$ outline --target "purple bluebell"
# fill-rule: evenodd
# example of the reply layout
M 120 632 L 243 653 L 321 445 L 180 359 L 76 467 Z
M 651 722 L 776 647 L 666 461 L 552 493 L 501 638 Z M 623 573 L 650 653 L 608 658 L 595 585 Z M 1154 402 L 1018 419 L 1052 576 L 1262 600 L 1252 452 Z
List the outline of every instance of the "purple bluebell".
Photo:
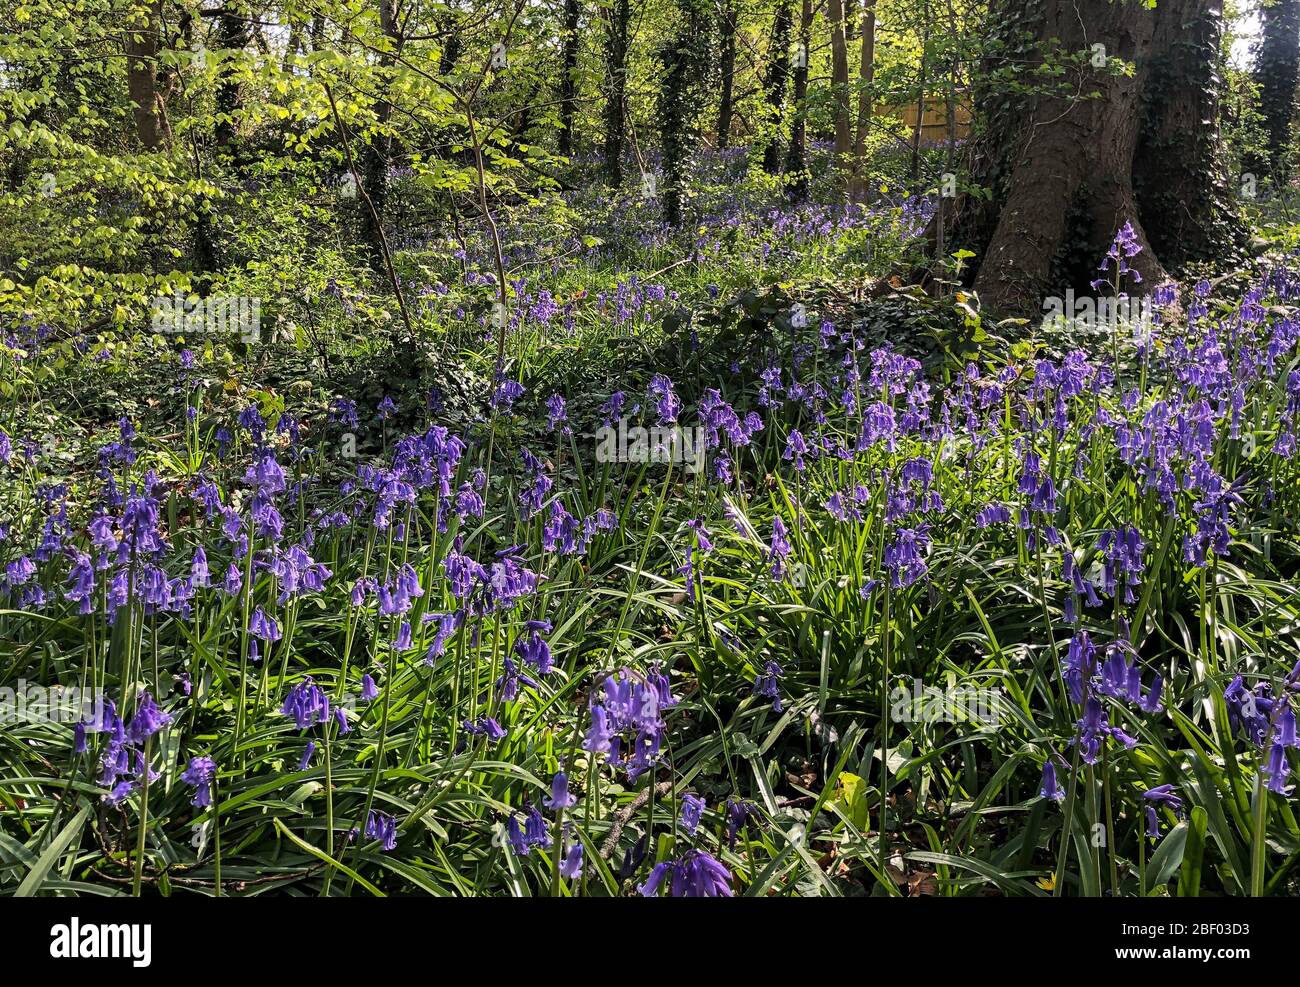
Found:
M 202 756 L 196 756 L 190 760 L 188 767 L 181 775 L 181 780 L 187 784 L 195 786 L 196 792 L 190 804 L 200 807 L 207 807 L 212 805 L 213 784 L 217 771 L 216 763 L 210 757 Z
M 561 771 L 554 775 L 551 786 L 551 795 L 542 801 L 545 806 L 553 810 L 567 809 L 577 803 L 577 798 L 569 792 L 568 777 L 565 772 Z
M 364 832 L 366 837 L 380 842 L 382 851 L 390 851 L 396 848 L 397 830 L 397 823 L 395 817 L 377 810 L 371 810 L 368 816 Z
M 708 852 L 692 848 L 676 861 L 660 863 L 653 868 L 647 880 L 638 887 L 638 893 L 645 897 L 656 896 L 666 883 L 669 895 L 673 897 L 733 897 L 731 884 L 732 876 L 725 866 Z
M 698 828 L 706 803 L 703 799 L 692 793 L 687 793 L 682 798 L 680 818 L 680 825 L 688 835 L 694 836 Z

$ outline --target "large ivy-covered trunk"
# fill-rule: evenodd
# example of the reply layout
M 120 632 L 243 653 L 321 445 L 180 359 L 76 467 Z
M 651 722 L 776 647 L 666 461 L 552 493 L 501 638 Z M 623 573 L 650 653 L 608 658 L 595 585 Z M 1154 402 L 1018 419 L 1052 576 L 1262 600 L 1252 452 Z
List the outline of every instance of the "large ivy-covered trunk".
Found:
M 1216 153 L 1218 44 L 1222 23 L 1222 0 L 1187 0 L 1150 7 L 1133 0 L 997 0 L 989 24 L 990 52 L 975 97 L 981 125 L 971 153 L 971 183 L 982 190 L 959 201 L 949 251 L 965 247 L 978 255 L 970 278 L 985 307 L 1000 313 L 1033 315 L 1047 295 L 1086 285 L 1119 227 L 1131 222 L 1143 251 L 1133 262 L 1148 288 L 1167 278 L 1165 269 L 1241 243 L 1227 177 Z M 1059 66 L 1059 72 L 1036 74 L 1034 66 Z
M 665 221 L 673 225 L 682 223 L 689 160 L 696 142 L 697 119 L 707 64 L 712 53 L 709 11 L 704 0 L 677 0 L 677 18 L 676 33 L 664 42 L 657 55 L 663 75 L 657 106 L 664 176 L 663 207 Z
M 1275 175 L 1279 172 L 1290 143 L 1290 133 L 1295 114 L 1296 91 L 1300 75 L 1300 0 L 1272 0 L 1261 12 L 1261 37 L 1256 51 L 1255 75 L 1260 91 L 1260 108 L 1266 131 L 1269 160 L 1265 164 Z
M 1228 259 L 1245 248 L 1247 235 L 1238 214 L 1237 195 L 1241 185 L 1236 177 L 1229 175 L 1220 140 L 1219 97 L 1222 89 L 1221 52 L 1223 25 L 1223 0 L 1186 0 L 1182 3 L 1163 3 L 1158 5 L 1153 53 L 1143 97 L 1143 120 L 1134 168 L 1134 185 L 1141 219 L 1154 252 L 1164 265 L 1173 270 L 1187 263 L 1213 258 Z

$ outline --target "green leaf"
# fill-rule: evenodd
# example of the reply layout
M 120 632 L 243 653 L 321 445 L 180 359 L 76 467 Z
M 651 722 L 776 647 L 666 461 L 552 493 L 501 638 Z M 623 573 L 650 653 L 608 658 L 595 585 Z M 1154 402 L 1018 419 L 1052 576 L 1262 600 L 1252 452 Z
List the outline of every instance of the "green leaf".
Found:
M 89 806 L 84 806 L 64 828 L 45 850 L 19 886 L 14 897 L 34 897 L 39 890 L 46 877 L 64 851 L 78 837 L 92 810 Z

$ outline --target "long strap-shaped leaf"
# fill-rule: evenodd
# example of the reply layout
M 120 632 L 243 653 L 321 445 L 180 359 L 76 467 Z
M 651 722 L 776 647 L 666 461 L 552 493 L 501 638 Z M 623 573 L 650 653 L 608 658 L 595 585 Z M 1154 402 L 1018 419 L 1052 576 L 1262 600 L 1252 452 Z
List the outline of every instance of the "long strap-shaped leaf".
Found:
M 15 897 L 32 897 L 38 892 L 46 877 L 64 851 L 80 833 L 88 818 L 91 810 L 89 806 L 84 806 L 54 839 L 41 855 L 17 889 Z

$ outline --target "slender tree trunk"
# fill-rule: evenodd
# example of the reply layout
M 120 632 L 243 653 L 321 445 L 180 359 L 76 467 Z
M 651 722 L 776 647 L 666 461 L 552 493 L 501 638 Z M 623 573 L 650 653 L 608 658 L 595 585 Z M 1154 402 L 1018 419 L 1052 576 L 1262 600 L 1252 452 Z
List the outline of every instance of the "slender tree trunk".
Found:
M 293 57 L 300 52 L 303 42 L 303 36 L 302 23 L 295 19 L 291 24 L 284 57 L 281 64 L 282 72 L 289 72 Z
M 847 45 L 845 35 L 845 0 L 828 0 L 828 11 L 830 20 L 832 65 L 832 83 L 834 114 L 834 151 L 837 167 L 848 170 L 852 138 L 850 119 L 850 102 Z
M 729 144 L 734 108 L 733 104 L 736 45 L 737 12 L 735 6 L 735 0 L 722 0 L 719 18 L 721 87 L 717 125 L 717 147 L 724 150 Z
M 912 136 L 910 174 L 913 187 L 917 186 L 920 176 L 920 150 L 928 88 L 928 66 L 927 55 L 930 33 L 930 8 L 928 0 L 922 4 L 922 29 L 920 58 L 918 68 L 918 81 L 917 114 Z
M 436 21 L 440 35 L 445 36 L 439 55 L 439 75 L 446 76 L 452 72 L 459 58 L 462 48 L 462 41 L 459 33 L 456 29 L 454 14 L 446 13 L 438 17 Z
M 789 76 L 789 37 L 791 22 L 790 0 L 778 0 L 778 6 L 775 12 L 765 80 L 765 91 L 769 120 L 763 163 L 764 170 L 771 175 L 779 174 L 781 157 L 780 150 L 780 133 Z
M 392 69 L 403 42 L 399 29 L 397 0 L 380 0 L 379 10 L 381 28 L 391 48 L 380 55 L 378 63 L 382 94 L 375 111 L 379 131 L 360 153 L 361 176 L 366 195 L 373 208 L 361 211 L 362 223 L 372 267 L 378 274 L 386 271 L 382 225 L 386 218 L 389 167 L 392 148 L 392 138 L 384 131 L 392 116 L 392 105 L 387 96 L 387 72 Z
M 215 137 L 218 147 L 224 151 L 229 151 L 237 132 L 236 116 L 242 107 L 240 87 L 237 78 L 239 69 L 237 59 L 225 56 L 218 77 L 215 99 L 217 118 Z M 228 0 L 218 20 L 217 42 L 221 51 L 231 51 L 242 55 L 250 40 L 249 26 L 241 11 Z
M 616 188 L 622 184 L 622 165 L 625 125 L 626 66 L 630 9 L 629 0 L 615 0 L 614 6 L 608 13 L 606 43 L 607 97 L 606 99 L 604 156 L 606 179 L 609 185 Z
M 874 79 L 874 52 L 876 23 L 875 12 L 876 0 L 863 0 L 856 130 L 854 142 L 850 187 L 851 199 L 860 202 L 867 198 L 866 143 L 871 121 L 872 101 L 871 89 Z
M 948 70 L 945 81 L 945 129 L 946 139 L 942 185 L 935 213 L 936 244 L 935 257 L 942 263 L 947 261 L 946 242 L 945 238 L 947 213 L 950 205 L 949 182 L 955 181 L 954 162 L 956 135 L 956 78 L 958 70 L 957 53 L 959 43 L 956 14 L 951 0 L 945 0 L 947 17 L 948 49 Z
M 658 99 L 658 109 L 664 177 L 662 197 L 665 222 L 675 226 L 682 224 L 689 159 L 697 138 L 696 117 L 697 102 L 702 89 L 705 62 L 708 52 L 708 18 L 703 0 L 676 0 L 677 34 L 659 49 L 663 80 Z
M 573 133 L 577 84 L 576 73 L 578 57 L 579 35 L 578 31 L 581 9 L 580 0 L 565 0 L 564 36 L 562 50 L 562 72 L 560 86 L 560 115 L 561 129 L 558 140 L 558 150 L 561 155 L 570 156 L 575 146 Z
M 808 65 L 813 12 L 811 0 L 802 0 L 799 39 L 799 57 L 793 71 L 793 97 L 794 113 L 791 126 L 791 135 L 786 164 L 786 174 L 791 180 L 789 192 L 792 198 L 801 200 L 807 198 L 809 186 L 809 175 L 807 165 L 806 143 L 808 106 L 807 94 L 809 69 Z
M 157 149 L 170 138 L 158 88 L 158 58 L 160 47 L 162 12 L 162 0 L 149 0 L 136 8 L 136 15 L 131 22 L 125 39 L 124 50 L 126 56 L 128 93 L 133 104 L 137 135 L 142 145 L 149 150 Z

